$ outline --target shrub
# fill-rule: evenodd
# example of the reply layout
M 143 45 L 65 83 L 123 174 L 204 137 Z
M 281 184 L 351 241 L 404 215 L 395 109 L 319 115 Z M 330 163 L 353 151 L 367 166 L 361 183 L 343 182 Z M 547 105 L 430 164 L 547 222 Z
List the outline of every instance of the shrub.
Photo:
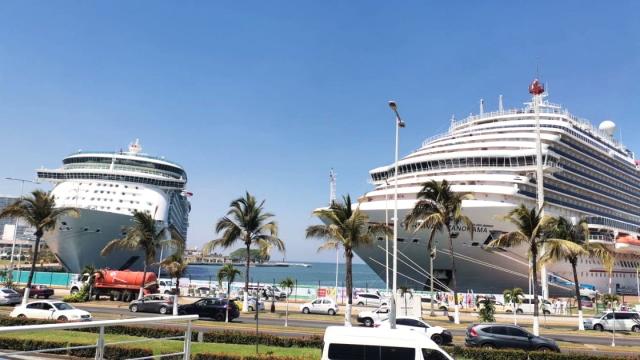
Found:
M 242 344 L 256 344 L 256 342 L 263 345 L 282 347 L 293 347 L 316 348 L 322 348 L 322 336 L 288 337 L 267 334 L 261 334 L 257 336 L 253 333 L 240 331 L 226 330 L 217 330 L 215 331 L 205 332 L 203 338 L 203 342 Z
M 443 348 L 452 356 L 477 360 L 604 360 L 636 360 L 640 359 L 638 356 L 630 357 L 611 357 L 577 353 L 532 352 L 528 352 L 521 350 L 493 350 L 477 348 L 472 348 L 455 346 Z
M 486 299 L 481 301 L 482 307 L 479 311 L 479 317 L 481 322 L 495 322 L 495 307 L 493 303 L 488 299 Z
M 274 355 L 245 355 L 247 356 L 225 354 L 217 353 L 200 353 L 192 356 L 192 360 L 303 360 L 304 357 L 278 356 Z
M 88 284 L 84 284 L 80 290 L 75 294 L 71 295 L 68 295 L 63 298 L 63 301 L 71 303 L 85 302 L 89 300 L 89 293 L 90 285 Z
M 59 341 L 30 340 L 16 339 L 7 337 L 0 337 L 0 348 L 9 350 L 26 351 L 37 350 L 49 348 L 64 348 L 78 346 L 83 346 L 87 344 L 68 343 Z M 122 347 L 113 345 L 105 346 L 105 359 L 118 359 L 144 357 L 153 355 L 153 351 L 145 348 Z M 79 357 L 93 357 L 95 354 L 95 349 L 91 348 L 83 349 L 62 349 L 58 351 L 46 351 L 46 353 L 52 353 L 60 355 L 69 355 Z

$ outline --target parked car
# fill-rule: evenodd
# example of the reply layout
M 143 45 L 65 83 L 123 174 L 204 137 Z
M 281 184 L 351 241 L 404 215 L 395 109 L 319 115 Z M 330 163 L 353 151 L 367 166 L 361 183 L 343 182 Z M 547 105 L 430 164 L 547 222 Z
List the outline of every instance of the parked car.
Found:
M 89 321 L 93 319 L 90 313 L 84 310 L 78 309 L 71 305 L 62 301 L 46 300 L 33 302 L 23 305 L 16 306 L 10 314 L 10 317 L 19 318 L 38 319 L 57 320 L 62 322 L 73 321 Z
M 601 313 L 592 318 L 584 319 L 584 325 L 585 329 L 590 329 L 602 331 L 607 330 L 613 330 L 615 325 L 615 330 L 620 331 L 627 331 L 640 332 L 640 316 L 638 312 L 624 311 L 616 311 L 614 312 L 609 312 Z
M 12 305 L 21 303 L 21 299 L 22 297 L 19 293 L 14 290 L 10 288 L 0 288 L 0 304 L 5 305 Z
M 338 306 L 333 299 L 329 298 L 318 298 L 310 302 L 302 304 L 300 307 L 301 312 L 305 314 L 314 313 L 334 315 L 338 312 Z
M 54 295 L 54 290 L 45 285 L 32 285 L 29 292 L 29 298 L 43 298 L 47 299 L 50 297 Z M 18 290 L 19 294 L 22 296 L 24 293 L 25 289 L 23 288 Z
M 584 295 L 580 295 L 580 300 L 582 304 L 582 307 L 591 308 L 593 308 L 594 304 L 594 302 L 592 298 L 588 296 Z
M 179 305 L 178 312 L 180 315 L 195 314 L 204 317 L 211 318 L 217 321 L 221 321 L 225 320 L 225 313 L 229 306 L 229 319 L 230 321 L 240 316 L 238 308 L 234 302 L 230 302 L 226 299 L 214 298 L 204 298 L 206 299 L 201 299 L 191 304 Z
M 142 299 L 137 299 L 130 302 L 129 309 L 132 312 L 148 312 L 164 314 L 171 314 L 173 311 L 173 295 L 157 294 L 152 294 L 143 297 Z
M 471 347 L 496 348 L 514 348 L 526 350 L 543 351 L 552 351 L 559 352 L 560 350 L 558 346 L 554 340 L 534 335 L 517 325 L 497 324 L 476 324 L 469 327 L 466 332 L 465 341 L 465 345 Z
M 452 333 L 450 331 L 438 326 L 432 326 L 420 318 L 405 316 L 400 316 L 396 318 L 396 328 L 406 329 L 412 331 L 424 331 L 429 337 L 432 340 L 439 345 L 443 345 L 450 344 L 453 339 Z M 375 325 L 377 327 L 390 328 L 390 323 L 388 318 L 385 318 Z
M 265 308 L 264 301 L 259 301 L 254 297 L 248 297 L 248 302 L 247 307 L 248 311 L 252 312 L 256 310 L 257 307 L 259 311 L 265 310 Z M 256 304 L 257 301 L 257 306 Z
M 521 299 L 521 303 L 517 305 L 516 314 L 524 314 L 522 313 L 532 314 L 534 307 L 534 302 L 532 296 L 529 295 L 525 295 L 525 298 Z M 551 313 L 552 309 L 552 305 L 549 301 L 545 299 L 539 298 L 538 304 L 540 307 L 540 313 L 547 315 Z M 513 308 L 511 304 L 506 304 L 504 308 L 507 313 L 513 313 Z
M 175 289 L 175 284 L 170 280 L 165 279 L 162 279 L 158 280 L 158 292 L 164 294 L 175 294 L 176 288 Z
M 364 359 L 403 360 L 407 359 L 416 360 L 453 360 L 453 358 L 444 351 L 425 334 L 421 332 L 411 331 L 404 329 L 369 328 L 353 327 L 331 326 L 326 329 L 323 340 L 322 360 L 343 359 Z
M 357 317 L 357 321 L 367 327 L 372 327 L 377 322 L 379 322 L 389 316 L 390 308 L 386 305 L 378 308 L 372 311 L 362 311 L 358 313 Z
M 384 305 L 388 305 L 388 300 L 381 295 L 377 293 L 358 293 L 353 300 L 353 303 L 360 306 L 374 306 L 378 307 Z

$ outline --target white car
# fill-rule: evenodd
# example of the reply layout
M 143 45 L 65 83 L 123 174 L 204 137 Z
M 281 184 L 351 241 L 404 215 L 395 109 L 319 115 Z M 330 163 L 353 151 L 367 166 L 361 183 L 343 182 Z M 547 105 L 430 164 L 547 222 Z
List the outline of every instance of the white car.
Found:
M 10 314 L 10 317 L 19 318 L 39 319 L 50 320 L 55 320 L 63 322 L 72 321 L 91 321 L 92 317 L 90 313 L 86 311 L 78 309 L 67 303 L 53 300 L 46 300 L 44 301 L 37 301 L 22 305 L 16 306 Z
M 390 308 L 386 305 L 378 308 L 372 311 L 362 311 L 358 313 L 357 317 L 357 321 L 367 327 L 372 327 L 375 323 L 379 323 L 381 321 L 389 317 Z
M 300 306 L 300 310 L 305 314 L 314 313 L 334 315 L 338 312 L 338 306 L 333 299 L 329 298 L 318 298 L 310 302 L 305 303 Z
M 353 298 L 353 303 L 359 306 L 374 306 L 378 307 L 384 305 L 388 305 L 389 300 L 384 297 L 378 293 L 358 293 L 354 299 Z
M 396 327 L 399 329 L 406 329 L 414 331 L 424 331 L 432 341 L 439 345 L 444 345 L 452 343 L 452 333 L 449 331 L 439 326 L 432 326 L 420 318 L 405 316 L 400 316 L 396 318 Z M 374 325 L 375 327 L 390 328 L 389 318 L 387 318 Z
M 248 297 L 248 311 L 251 312 L 255 311 L 256 309 L 256 298 L 254 297 Z M 258 301 L 258 305 L 257 307 L 259 311 L 261 311 L 265 310 L 265 308 L 264 301 Z

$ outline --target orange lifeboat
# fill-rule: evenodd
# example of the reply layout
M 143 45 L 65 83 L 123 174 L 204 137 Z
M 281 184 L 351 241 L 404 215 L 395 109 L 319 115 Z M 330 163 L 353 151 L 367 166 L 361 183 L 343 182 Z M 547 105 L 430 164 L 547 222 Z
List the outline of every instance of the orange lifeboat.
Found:
M 625 253 L 633 253 L 640 254 L 640 240 L 637 236 L 625 235 L 621 234 L 616 238 L 616 242 L 615 247 L 617 251 Z

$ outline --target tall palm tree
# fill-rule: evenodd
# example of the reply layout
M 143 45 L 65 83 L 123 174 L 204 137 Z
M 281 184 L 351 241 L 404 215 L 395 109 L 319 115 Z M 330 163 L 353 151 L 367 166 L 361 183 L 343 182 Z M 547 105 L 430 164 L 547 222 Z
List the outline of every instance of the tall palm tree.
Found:
M 148 266 L 155 262 L 158 248 L 164 243 L 168 242 L 176 245 L 182 242 L 180 235 L 173 229 L 158 225 L 156 221 L 150 213 L 135 211 L 133 214 L 133 224 L 126 229 L 125 234 L 122 238 L 112 240 L 101 250 L 101 255 L 105 256 L 117 249 L 133 251 L 142 251 L 144 254 L 142 283 L 139 292 L 139 298 L 143 298 Z
M 399 289 L 400 296 L 403 298 L 405 307 L 405 312 L 404 316 L 408 315 L 407 297 L 408 295 L 410 299 L 413 299 L 413 293 L 412 289 L 405 286 L 400 286 Z
M 183 248 L 179 246 L 178 251 L 162 260 L 160 264 L 171 277 L 176 279 L 176 284 L 174 296 L 173 307 L 172 315 L 178 315 L 178 307 L 180 292 L 179 282 L 181 277 L 185 274 L 188 265 L 185 260 L 183 256 Z
M 508 248 L 522 245 L 526 245 L 532 273 L 533 283 L 532 289 L 534 305 L 533 331 L 535 335 L 539 335 L 539 308 L 538 304 L 539 300 L 537 295 L 538 280 L 537 276 L 539 263 L 539 255 L 547 243 L 554 247 L 559 246 L 563 246 L 567 248 L 576 249 L 580 246 L 565 240 L 556 239 L 548 240 L 544 235 L 554 218 L 547 216 L 541 216 L 541 212 L 535 207 L 529 209 L 523 203 L 520 206 L 510 211 L 504 219 L 510 222 L 516 227 L 515 231 L 503 234 L 497 239 L 493 240 L 488 247 L 504 247 Z
M 286 300 L 285 321 L 285 327 L 289 326 L 288 325 L 288 302 L 289 298 L 292 293 L 294 286 L 294 281 L 291 277 L 287 277 L 280 282 L 280 286 L 284 289 L 285 289 L 287 293 Z
M 225 280 L 227 281 L 227 300 L 229 305 L 231 301 L 230 290 L 231 285 L 234 281 L 236 277 L 242 273 L 231 264 L 226 264 L 220 268 L 217 274 L 218 283 L 221 288 L 222 286 L 222 281 Z M 225 321 L 228 322 L 228 317 L 229 307 L 227 306 L 226 316 Z M 256 303 L 256 309 L 258 306 Z
M 58 220 L 63 216 L 78 216 L 79 212 L 75 208 L 67 207 L 56 207 L 55 197 L 49 193 L 41 190 L 34 190 L 31 195 L 18 200 L 3 209 L 0 213 L 0 218 L 20 218 L 28 224 L 36 229 L 35 234 L 36 238 L 31 267 L 22 301 L 25 305 L 29 297 L 29 293 L 32 283 L 39 252 L 41 239 L 46 231 L 54 229 Z
M 433 257 L 433 241 L 436 234 L 446 232 L 448 239 L 449 251 L 452 273 L 451 283 L 454 294 L 454 322 L 459 325 L 459 314 L 457 290 L 456 270 L 453 241 L 459 232 L 455 229 L 465 228 L 473 238 L 474 228 L 472 221 L 462 213 L 462 201 L 471 197 L 469 193 L 453 192 L 447 180 L 438 181 L 430 180 L 424 184 L 417 196 L 418 200 L 412 210 L 405 218 L 405 228 L 413 227 L 415 232 L 424 229 L 431 230 L 427 246 L 428 256 Z M 433 288 L 431 297 L 433 301 Z
M 284 242 L 277 236 L 278 232 L 277 223 L 271 219 L 275 216 L 264 210 L 264 201 L 258 202 L 255 197 L 247 191 L 244 197 L 233 200 L 230 204 L 230 208 L 225 216 L 218 221 L 216 225 L 216 233 L 222 233 L 221 238 L 207 242 L 203 248 L 203 253 L 207 253 L 218 247 L 228 248 L 232 246 L 237 242 L 241 242 L 245 245 L 247 253 L 245 272 L 245 281 L 243 305 L 242 311 L 246 312 L 248 308 L 248 299 L 249 273 L 251 254 L 251 246 L 265 247 L 268 244 L 275 247 L 280 251 L 284 251 L 285 247 Z
M 324 243 L 320 246 L 318 250 L 334 250 L 340 247 L 344 249 L 346 264 L 345 278 L 347 297 L 348 299 L 345 314 L 345 326 L 351 326 L 352 293 L 353 287 L 352 270 L 353 248 L 361 246 L 366 246 L 371 244 L 375 235 L 379 233 L 389 233 L 389 228 L 383 224 L 374 224 L 368 222 L 368 216 L 357 207 L 353 209 L 350 196 L 345 195 L 342 202 L 332 202 L 329 208 L 320 209 L 313 212 L 314 215 L 324 221 L 326 225 L 313 225 L 306 228 L 306 238 L 316 238 L 324 240 Z
M 596 258 L 603 262 L 605 268 L 613 267 L 613 257 L 608 249 L 602 244 L 589 242 L 589 229 L 586 219 L 581 219 L 575 224 L 563 217 L 554 218 L 550 223 L 547 235 L 546 253 L 540 259 L 541 264 L 558 261 L 566 261 L 570 263 L 572 267 L 575 293 L 578 307 L 578 320 L 579 330 L 584 330 L 583 315 L 580 292 L 580 287 L 577 269 L 577 264 L 580 257 L 586 256 Z M 566 242 L 560 242 L 556 240 L 565 240 L 574 245 L 568 247 Z
M 520 288 L 515 288 L 511 289 L 507 289 L 503 291 L 503 294 L 505 305 L 508 303 L 511 303 L 513 309 L 514 321 L 514 325 L 517 325 L 517 314 L 518 304 L 522 303 L 522 299 L 524 298 L 524 291 Z

